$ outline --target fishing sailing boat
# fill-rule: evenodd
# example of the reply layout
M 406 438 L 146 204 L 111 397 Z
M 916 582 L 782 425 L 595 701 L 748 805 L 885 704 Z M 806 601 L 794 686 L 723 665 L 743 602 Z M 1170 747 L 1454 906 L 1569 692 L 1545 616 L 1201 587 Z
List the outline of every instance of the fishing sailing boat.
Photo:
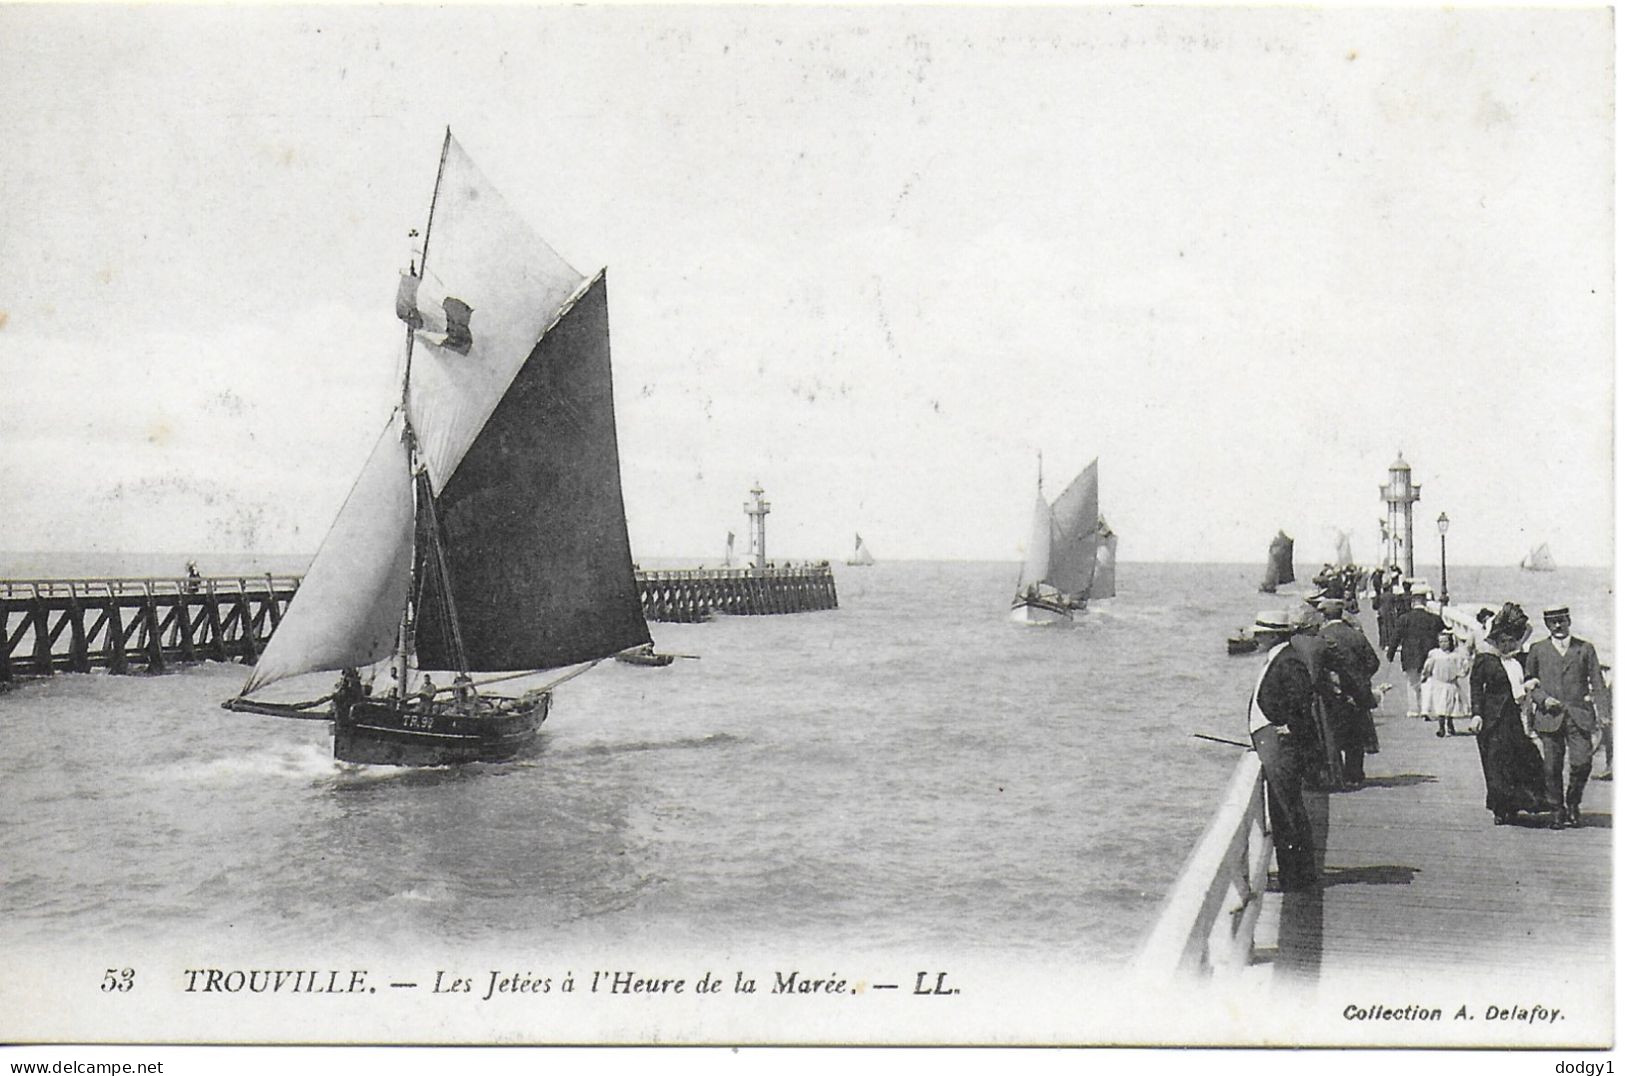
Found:
M 865 545 L 861 535 L 855 535 L 855 546 L 853 554 L 846 562 L 848 566 L 872 566 L 876 563 L 874 558 Z
M 1354 564 L 1351 542 L 1351 536 L 1348 530 L 1336 529 L 1334 567 L 1348 567 Z
M 1293 582 L 1295 578 L 1293 570 L 1293 560 L 1294 540 L 1283 532 L 1279 531 L 1269 545 L 1264 577 L 1258 589 L 1262 592 L 1274 593 L 1280 584 Z
M 1547 543 L 1541 543 L 1530 551 L 1520 562 L 1520 568 L 1525 570 L 1547 572 L 1556 570 L 1556 564 Z
M 731 568 L 734 564 L 734 552 L 735 536 L 733 531 L 727 532 L 725 553 L 723 561 L 723 568 Z
M 1017 623 L 1043 625 L 1072 622 L 1074 613 L 1086 609 L 1089 598 L 1114 596 L 1116 539 L 1098 513 L 1098 460 L 1091 462 L 1053 503 L 1046 502 L 1042 492 L 1041 467 L 1031 535 L 1009 616 Z M 1108 568 L 1105 578 L 1098 577 L 1101 549 L 1107 550 Z
M 608 656 L 650 641 L 634 578 L 620 486 L 604 272 L 585 278 L 531 231 L 476 168 L 447 129 L 419 262 L 401 275 L 396 312 L 406 325 L 401 397 L 297 593 L 239 696 L 224 703 L 227 709 L 332 720 L 335 758 L 356 763 L 431 765 L 512 758 L 532 743 L 551 706 L 552 688 Z M 281 703 L 248 698 L 283 679 L 321 670 L 343 670 L 337 690 L 313 703 Z M 508 696 L 485 692 L 490 683 L 574 665 L 581 667 L 542 686 Z M 374 693 L 360 670 L 377 673 L 387 658 L 388 686 Z M 436 686 L 428 670 L 441 671 L 449 686 Z M 503 673 L 476 682 L 473 673 Z

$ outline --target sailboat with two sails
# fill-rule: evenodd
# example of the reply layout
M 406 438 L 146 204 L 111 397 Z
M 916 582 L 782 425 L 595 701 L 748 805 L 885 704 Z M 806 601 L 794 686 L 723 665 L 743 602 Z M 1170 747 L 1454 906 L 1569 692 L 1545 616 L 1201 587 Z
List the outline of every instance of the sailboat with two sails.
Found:
M 1556 570 L 1555 560 L 1547 543 L 1540 543 L 1521 559 L 1519 567 L 1525 571 L 1550 572 Z
M 231 710 L 332 721 L 335 757 L 344 762 L 419 766 L 512 759 L 532 744 L 551 707 L 553 687 L 607 657 L 650 641 L 634 578 L 621 491 L 612 388 L 605 273 L 583 276 L 534 233 L 483 176 L 447 129 L 419 258 L 401 276 L 395 307 L 406 324 L 400 398 L 287 611 L 238 697 L 222 704 Z M 334 692 L 311 702 L 287 703 L 253 697 L 272 685 L 304 673 L 343 670 Z M 488 685 L 577 665 L 548 684 L 509 694 L 489 693 Z
M 846 564 L 850 566 L 873 566 L 877 562 L 866 546 L 860 534 L 856 534 L 855 539 L 855 544 L 852 556 L 847 559 Z
M 1092 461 L 1052 503 L 1043 498 L 1041 466 L 1031 534 L 1009 615 L 1014 622 L 1032 625 L 1071 624 L 1075 614 L 1085 610 L 1091 598 L 1115 597 L 1115 568 L 1117 537 L 1100 514 L 1098 500 L 1098 460 Z

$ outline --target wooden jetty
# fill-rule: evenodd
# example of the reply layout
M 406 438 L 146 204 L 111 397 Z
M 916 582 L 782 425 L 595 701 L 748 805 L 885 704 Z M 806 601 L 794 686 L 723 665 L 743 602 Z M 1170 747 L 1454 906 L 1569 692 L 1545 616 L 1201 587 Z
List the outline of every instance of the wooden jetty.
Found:
M 104 667 L 115 673 L 164 672 L 169 666 L 205 660 L 254 662 L 275 629 L 299 585 L 299 575 L 270 575 L 191 578 L 52 579 L 0 581 L 0 682 Z M 807 566 L 676 571 L 639 571 L 635 574 L 645 615 L 652 622 L 701 622 L 716 614 L 753 615 L 788 614 L 837 608 L 838 600 L 833 573 L 827 563 Z
M 1332 994 L 1329 1023 L 1292 1040 L 1301 1043 L 1590 1045 L 1598 1042 L 1594 1032 L 1556 1022 L 1541 1028 L 1487 1022 L 1484 1001 L 1517 1000 L 1497 985 L 1517 983 L 1529 1004 L 1566 993 L 1594 1001 L 1605 1014 L 1612 1014 L 1612 781 L 1593 778 L 1586 790 L 1580 827 L 1554 831 L 1530 817 L 1497 827 L 1488 811 L 1477 741 L 1471 734 L 1438 737 L 1433 723 L 1405 715 L 1404 674 L 1396 660 L 1375 678 L 1395 684 L 1376 715 L 1381 751 L 1366 758 L 1364 786 L 1353 792 L 1307 792 L 1305 799 L 1316 828 L 1319 885 L 1283 894 L 1277 885 L 1256 754 L 1242 756 L 1216 811 L 1135 960 L 1135 971 L 1152 981 L 1213 989 L 1232 998 L 1250 997 L 1262 986 L 1274 997 L 1313 999 L 1317 991 Z M 1396 983 L 1409 991 L 1403 998 L 1448 1007 L 1451 1024 L 1351 1022 L 1343 1003 L 1393 999 Z M 1453 1021 L 1459 1003 L 1474 1002 L 1473 1020 Z M 1389 988 L 1363 992 L 1344 988 L 1362 983 Z M 1449 982 L 1456 992 L 1429 986 Z
M 1380 753 L 1367 757 L 1365 786 L 1353 793 L 1315 793 L 1309 808 L 1316 820 L 1323 879 L 1318 889 L 1283 894 L 1267 902 L 1256 958 L 1291 976 L 1338 979 L 1420 966 L 1463 970 L 1493 967 L 1498 975 L 1537 975 L 1562 969 L 1581 975 L 1588 966 L 1612 978 L 1612 780 L 1590 781 L 1584 796 L 1581 827 L 1554 832 L 1532 816 L 1498 827 L 1486 807 L 1483 773 L 1474 735 L 1437 737 L 1433 723 L 1406 716 L 1403 686 L 1386 696 L 1379 720 Z M 1397 661 L 1388 670 L 1404 682 Z
M 802 566 L 636 572 L 645 619 L 655 622 L 701 622 L 717 614 L 742 615 L 776 615 L 836 609 L 838 598 L 833 573 L 828 563 Z
M 264 575 L 248 577 L 136 578 L 0 581 L 0 683 L 21 677 L 106 668 L 115 673 L 162 672 L 172 663 L 240 660 L 252 664 L 276 627 L 299 585 L 299 576 Z

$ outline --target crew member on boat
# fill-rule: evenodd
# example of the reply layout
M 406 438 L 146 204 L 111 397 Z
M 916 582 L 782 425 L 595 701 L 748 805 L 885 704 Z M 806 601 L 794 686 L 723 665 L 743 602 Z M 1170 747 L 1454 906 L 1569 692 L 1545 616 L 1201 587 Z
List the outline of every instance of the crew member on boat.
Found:
M 1314 711 L 1315 683 L 1320 673 L 1318 656 L 1311 637 L 1295 635 L 1285 609 L 1258 613 L 1252 633 L 1267 654 L 1248 707 L 1249 734 L 1264 772 L 1269 819 L 1275 845 L 1278 881 L 1283 892 L 1311 888 L 1317 880 L 1313 829 L 1303 798 L 1304 777 L 1315 769 L 1322 750 Z
M 332 698 L 333 717 L 336 721 L 343 722 L 348 720 L 352 708 L 365 694 L 358 671 L 352 667 L 347 667 L 342 670 Z

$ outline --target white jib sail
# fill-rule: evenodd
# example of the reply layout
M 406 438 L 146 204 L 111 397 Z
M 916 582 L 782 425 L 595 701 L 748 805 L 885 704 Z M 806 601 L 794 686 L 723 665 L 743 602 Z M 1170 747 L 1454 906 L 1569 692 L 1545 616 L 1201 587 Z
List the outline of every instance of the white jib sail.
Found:
M 1030 585 L 1048 581 L 1053 523 L 1050 508 L 1040 493 L 1036 499 L 1031 535 L 1027 545 L 1025 562 L 1017 586 L 1024 588 Z
M 363 666 L 378 661 L 393 651 L 410 584 L 414 520 L 413 490 L 399 412 L 386 426 L 283 617 L 242 691 L 246 695 L 281 679 L 310 672 Z

